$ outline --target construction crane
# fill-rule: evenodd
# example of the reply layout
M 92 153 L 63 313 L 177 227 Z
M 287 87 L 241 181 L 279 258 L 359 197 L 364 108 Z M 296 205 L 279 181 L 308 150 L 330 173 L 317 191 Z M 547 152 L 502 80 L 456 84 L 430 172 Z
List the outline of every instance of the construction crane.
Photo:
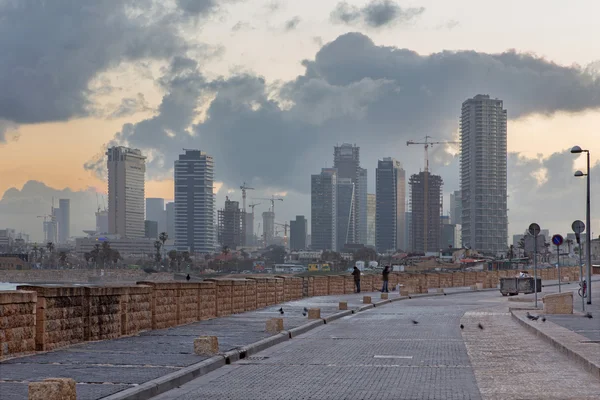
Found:
M 428 249 L 428 195 L 429 195 L 428 191 L 429 185 L 428 186 L 429 170 L 428 149 L 436 144 L 458 144 L 461 142 L 453 141 L 430 141 L 431 136 L 425 136 L 424 142 L 407 141 L 407 146 L 414 145 L 423 145 L 424 147 L 425 164 L 424 177 L 424 211 L 423 215 L 424 221 L 423 220 L 424 232 L 424 253 L 427 253 Z
M 288 243 L 288 229 L 290 226 L 287 222 L 284 224 L 279 223 L 275 222 L 274 224 L 280 226 L 284 228 L 284 246 L 287 247 Z
M 240 188 L 242 191 L 243 210 L 245 213 L 246 209 L 246 190 L 255 190 L 255 189 L 246 185 L 246 182 L 242 182 L 244 183 L 240 186 Z
M 249 204 L 248 207 L 252 209 L 251 213 L 254 214 L 254 208 L 257 206 L 263 204 L 261 203 L 252 203 L 254 204 Z
M 256 200 L 266 200 L 271 202 L 271 210 L 274 214 L 275 212 L 275 201 L 284 201 L 284 199 L 282 198 L 275 198 L 274 194 L 271 198 L 256 198 Z

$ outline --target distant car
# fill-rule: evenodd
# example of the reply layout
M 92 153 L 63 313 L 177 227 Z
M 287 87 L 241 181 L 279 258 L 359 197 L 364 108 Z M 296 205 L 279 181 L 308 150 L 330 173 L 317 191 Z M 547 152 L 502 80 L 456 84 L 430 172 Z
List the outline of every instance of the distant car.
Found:
M 241 273 L 246 274 L 251 274 L 252 272 L 248 270 L 245 270 Z

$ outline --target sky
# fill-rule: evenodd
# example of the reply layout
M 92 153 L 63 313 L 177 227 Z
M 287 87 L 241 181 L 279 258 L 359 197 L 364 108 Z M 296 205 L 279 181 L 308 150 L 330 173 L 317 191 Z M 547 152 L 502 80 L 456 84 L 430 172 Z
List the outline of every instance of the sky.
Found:
M 219 208 L 226 195 L 239 200 L 239 185 L 244 181 L 257 189 L 248 196 L 269 197 L 276 192 L 286 199 L 276 208 L 279 223 L 310 212 L 310 175 L 332 165 L 333 145 L 349 142 L 361 146 L 361 161 L 369 174 L 369 192 L 373 192 L 376 162 L 385 156 L 399 159 L 409 175 L 423 168 L 423 149 L 405 146 L 407 140 L 421 140 L 426 134 L 440 141 L 457 140 L 461 102 L 479 93 L 502 99 L 508 112 L 509 234 L 521 233 L 531 221 L 555 232 L 567 233 L 573 219 L 584 219 L 585 183 L 572 175 L 585 161 L 567 152 L 575 143 L 592 151 L 592 199 L 600 198 L 600 48 L 596 43 L 600 30 L 595 18 L 600 12 L 600 2 L 583 0 L 569 4 L 556 0 L 485 2 L 474 0 L 427 0 L 293 1 L 217 0 L 124 1 L 92 0 L 0 0 L 0 196 L 0 226 L 30 233 L 35 241 L 44 239 L 39 215 L 47 215 L 53 198 L 72 198 L 71 232 L 76 235 L 94 227 L 94 213 L 106 192 L 104 148 L 117 143 L 141 149 L 148 157 L 146 197 L 173 198 L 172 164 L 183 148 L 198 148 L 215 156 Z M 456 148 L 436 146 L 430 154 L 433 171 L 444 178 L 445 210 L 449 209 L 448 193 L 460 188 Z M 600 235 L 600 205 L 592 200 L 592 234 Z M 266 211 L 265 201 L 256 211 Z

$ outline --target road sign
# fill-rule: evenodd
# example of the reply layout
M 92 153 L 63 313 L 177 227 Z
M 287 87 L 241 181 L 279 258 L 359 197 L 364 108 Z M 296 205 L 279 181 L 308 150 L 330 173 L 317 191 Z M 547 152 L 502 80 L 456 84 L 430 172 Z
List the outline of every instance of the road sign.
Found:
M 552 243 L 557 246 L 561 246 L 562 245 L 564 240 L 562 236 L 558 234 L 557 234 L 552 237 Z
M 575 220 L 572 225 L 572 229 L 575 233 L 580 234 L 584 232 L 586 227 L 584 222 L 583 222 L 579 220 Z
M 540 226 L 536 223 L 531 223 L 528 229 L 529 233 L 533 236 L 537 236 L 539 235 L 541 231 Z

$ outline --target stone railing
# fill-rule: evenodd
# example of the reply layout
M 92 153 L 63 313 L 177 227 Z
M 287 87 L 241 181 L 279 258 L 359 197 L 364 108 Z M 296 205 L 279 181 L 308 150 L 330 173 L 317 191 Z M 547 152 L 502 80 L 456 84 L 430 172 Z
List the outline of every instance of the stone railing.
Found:
M 189 323 L 258 309 L 284 302 L 300 299 L 304 297 L 348 294 L 354 292 L 353 277 L 349 274 L 341 275 L 294 277 L 266 277 L 260 276 L 243 279 L 211 279 L 199 282 L 169 282 L 139 281 L 136 285 L 83 287 L 22 285 L 15 291 L 0 292 L 0 358 L 39 351 L 47 351 L 82 342 L 117 338 L 121 336 L 133 335 L 146 330 L 167 328 Z M 390 290 L 400 283 L 402 294 L 426 293 L 428 289 L 458 287 L 492 288 L 497 286 L 500 277 L 515 277 L 516 271 L 503 271 L 431 273 L 390 273 L 389 278 Z M 381 274 L 365 274 L 361 279 L 361 290 L 365 292 L 378 290 L 382 287 Z M 578 280 L 578 267 L 568 267 L 561 270 L 562 276 L 572 280 Z M 556 269 L 540 269 L 537 274 L 544 280 L 557 279 Z

